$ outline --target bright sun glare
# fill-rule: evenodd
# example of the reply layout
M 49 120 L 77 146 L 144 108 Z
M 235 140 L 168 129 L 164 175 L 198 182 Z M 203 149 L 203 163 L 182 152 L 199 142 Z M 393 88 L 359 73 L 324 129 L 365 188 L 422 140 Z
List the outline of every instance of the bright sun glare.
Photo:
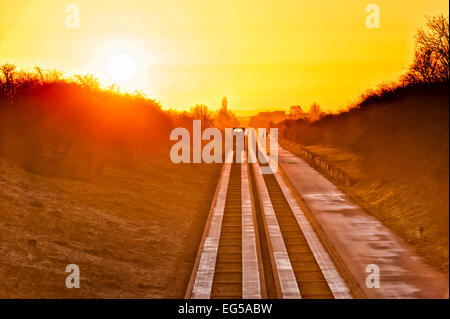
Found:
M 134 58 L 127 54 L 115 54 L 109 58 L 107 67 L 109 75 L 115 80 L 120 81 L 125 81 L 130 79 L 136 72 L 136 62 Z

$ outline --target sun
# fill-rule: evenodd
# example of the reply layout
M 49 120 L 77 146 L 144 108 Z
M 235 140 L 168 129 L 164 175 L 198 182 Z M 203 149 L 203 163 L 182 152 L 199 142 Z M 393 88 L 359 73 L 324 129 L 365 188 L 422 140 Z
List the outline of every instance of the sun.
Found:
M 137 67 L 135 59 L 127 54 L 121 53 L 119 54 L 114 54 L 108 59 L 107 68 L 109 76 L 115 80 L 120 81 L 125 81 L 131 79 L 135 75 Z

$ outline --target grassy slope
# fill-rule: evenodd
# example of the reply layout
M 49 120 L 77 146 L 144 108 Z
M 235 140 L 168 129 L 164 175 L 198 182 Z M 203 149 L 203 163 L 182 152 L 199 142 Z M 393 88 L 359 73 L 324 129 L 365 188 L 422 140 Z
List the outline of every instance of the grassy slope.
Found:
M 0 159 L 0 298 L 178 298 L 182 298 L 194 260 L 220 169 L 219 165 L 174 165 L 166 157 L 156 157 L 132 170 L 107 167 L 103 176 L 93 181 L 79 181 L 44 177 L 28 173 L 11 162 Z M 66 264 L 79 264 L 81 271 L 81 289 L 69 289 L 65 288 Z M 29 240 L 37 240 L 36 249 L 29 244 Z
M 449 96 L 448 83 L 435 83 L 399 88 L 368 98 L 361 103 L 359 108 L 336 115 L 330 115 L 314 123 L 303 121 L 286 121 L 281 127 L 283 136 L 295 143 L 289 146 L 295 151 L 300 146 L 347 173 L 354 182 L 348 187 L 337 184 L 368 212 L 376 216 L 383 222 L 416 248 L 418 254 L 424 257 L 425 261 L 448 275 L 449 261 Z M 423 237 L 419 239 L 417 234 L 419 225 L 424 227 Z

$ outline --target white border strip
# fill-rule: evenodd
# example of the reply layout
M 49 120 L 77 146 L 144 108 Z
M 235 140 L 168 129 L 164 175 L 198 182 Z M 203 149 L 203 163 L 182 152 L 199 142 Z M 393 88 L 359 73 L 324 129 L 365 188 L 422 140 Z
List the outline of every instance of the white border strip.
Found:
M 220 185 L 209 226 L 207 238 L 206 236 L 193 288 L 191 298 L 194 299 L 209 299 L 211 294 L 212 286 L 215 270 L 217 256 L 223 218 L 231 168 L 233 155 L 233 151 L 231 151 L 226 156 L 227 160 L 225 162 L 222 176 L 220 180 Z
M 269 194 L 262 175 L 260 171 L 260 167 L 257 161 L 253 166 L 253 167 L 260 197 L 264 216 L 267 227 L 268 235 L 271 245 L 273 257 L 275 262 L 275 266 L 281 290 L 282 297 L 285 299 L 302 299 L 300 292 L 292 265 L 289 258 L 274 210 L 270 198 Z
M 352 299 L 352 296 L 347 285 L 338 272 L 329 254 L 323 246 L 301 208 L 299 206 L 295 198 L 278 170 L 275 170 L 275 176 L 290 207 L 303 233 L 326 280 L 333 295 L 337 299 Z M 277 143 L 274 139 L 270 138 L 270 143 Z
M 328 253 L 323 246 L 304 213 L 297 203 L 297 202 L 288 186 L 286 184 L 279 172 L 277 170 L 275 176 L 290 207 L 303 233 L 326 280 L 333 295 L 337 299 L 352 299 L 350 291 L 344 280 L 342 278 L 336 268 Z
M 262 297 L 261 291 L 260 274 L 258 259 L 254 221 L 253 214 L 254 209 L 250 193 L 249 178 L 247 164 L 245 160 L 245 153 L 244 150 L 241 154 L 242 159 L 241 166 L 241 191 L 242 213 L 242 260 L 243 274 L 242 291 L 243 299 L 261 299 Z

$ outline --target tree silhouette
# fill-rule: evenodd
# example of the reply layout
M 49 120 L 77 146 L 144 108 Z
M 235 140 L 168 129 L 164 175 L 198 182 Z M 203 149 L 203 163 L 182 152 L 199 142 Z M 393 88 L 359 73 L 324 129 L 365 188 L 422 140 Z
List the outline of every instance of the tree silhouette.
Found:
M 438 15 L 434 17 L 427 17 L 427 29 L 420 28 L 416 35 L 416 47 L 414 60 L 409 68 L 409 72 L 404 76 L 402 80 L 407 83 L 426 83 L 448 81 L 449 77 L 449 17 L 444 15 Z
M 322 113 L 321 108 L 319 104 L 314 102 L 310 107 L 309 112 L 310 120 L 313 121 L 320 119 Z
M 197 120 L 201 120 L 201 127 L 202 131 L 206 128 L 212 126 L 213 122 L 212 116 L 210 111 L 206 105 L 202 104 L 198 104 L 190 108 L 190 113 L 193 119 Z
M 300 105 L 292 105 L 289 110 L 289 114 L 291 119 L 298 119 L 302 117 L 305 113 Z
M 222 100 L 222 109 L 227 110 L 228 102 L 226 97 L 223 97 Z
M 14 88 L 15 88 L 14 84 L 14 80 L 16 72 L 16 66 L 8 63 L 1 65 L 0 69 L 2 76 L 3 79 L 1 79 L 0 84 L 0 92 L 2 96 L 4 96 L 9 99 L 12 99 L 14 94 Z

